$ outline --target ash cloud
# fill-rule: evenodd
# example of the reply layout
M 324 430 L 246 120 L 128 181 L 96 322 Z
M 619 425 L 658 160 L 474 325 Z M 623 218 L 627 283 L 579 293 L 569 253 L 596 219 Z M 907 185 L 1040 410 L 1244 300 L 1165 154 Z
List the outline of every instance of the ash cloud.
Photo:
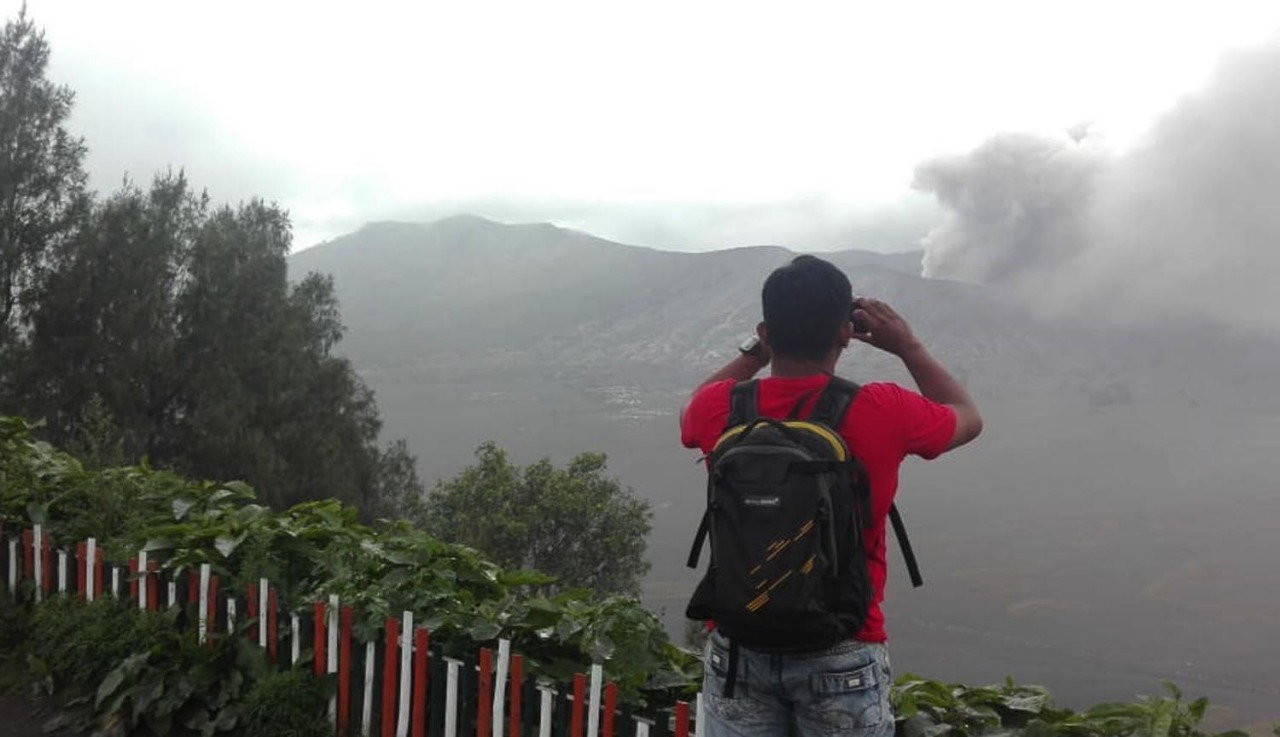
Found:
M 1085 128 L 1061 135 L 999 134 L 967 154 L 931 160 L 916 169 L 915 187 L 934 196 L 945 211 L 942 221 L 923 239 L 926 275 L 1002 286 L 1022 296 L 1034 309 L 1056 314 L 1083 309 L 1117 323 L 1144 323 L 1166 319 L 1210 323 L 1247 331 L 1273 331 L 1280 327 L 1280 99 L 1280 40 L 1279 36 L 1266 45 L 1225 56 L 1204 88 L 1177 102 L 1132 148 L 1116 153 Z

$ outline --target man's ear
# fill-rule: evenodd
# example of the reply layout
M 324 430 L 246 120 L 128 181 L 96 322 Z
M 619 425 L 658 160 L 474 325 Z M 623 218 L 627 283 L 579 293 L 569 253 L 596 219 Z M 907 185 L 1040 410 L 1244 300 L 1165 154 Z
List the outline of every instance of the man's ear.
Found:
M 756 334 L 762 344 L 769 346 L 766 324 L 762 321 L 756 325 Z
M 854 328 L 851 320 L 845 320 L 841 325 L 838 335 L 838 344 L 841 349 L 847 349 L 854 336 Z

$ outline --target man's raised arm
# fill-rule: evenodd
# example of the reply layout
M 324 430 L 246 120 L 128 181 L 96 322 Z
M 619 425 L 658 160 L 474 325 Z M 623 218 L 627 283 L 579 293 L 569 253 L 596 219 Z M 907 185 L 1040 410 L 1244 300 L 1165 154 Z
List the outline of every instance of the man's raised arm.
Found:
M 866 332 L 853 334 L 855 338 L 893 354 L 901 359 L 916 383 L 921 395 L 935 402 L 951 407 L 956 414 L 956 426 L 947 450 L 961 446 L 975 439 L 982 432 L 983 422 L 976 404 L 965 389 L 928 351 L 914 335 L 908 323 L 887 304 L 875 299 L 862 298 L 858 301 L 856 314 L 866 326 Z

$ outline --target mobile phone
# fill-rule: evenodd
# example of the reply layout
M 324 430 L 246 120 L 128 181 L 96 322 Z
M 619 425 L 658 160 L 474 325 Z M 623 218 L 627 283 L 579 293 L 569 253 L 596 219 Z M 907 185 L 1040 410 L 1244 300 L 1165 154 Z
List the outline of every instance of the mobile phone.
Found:
M 863 319 L 856 315 L 856 312 L 859 308 L 860 297 L 854 296 L 850 312 L 850 319 L 853 324 L 855 333 L 863 334 L 871 332 Z

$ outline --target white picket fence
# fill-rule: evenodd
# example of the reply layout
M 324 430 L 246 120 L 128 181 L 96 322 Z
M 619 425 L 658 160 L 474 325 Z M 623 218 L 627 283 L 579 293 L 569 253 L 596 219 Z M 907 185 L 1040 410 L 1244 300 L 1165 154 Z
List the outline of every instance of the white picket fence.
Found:
M 310 641 L 315 675 L 337 679 L 337 689 L 328 708 L 336 735 L 370 737 L 454 737 L 474 731 L 475 737 L 551 737 L 696 736 L 704 711 L 702 695 L 698 694 L 692 712 L 687 702 L 677 702 L 672 710 L 647 714 L 632 713 L 617 704 L 617 685 L 605 681 L 602 665 L 592 665 L 589 674 L 578 673 L 571 685 L 535 680 L 524 673 L 524 660 L 507 639 L 498 639 L 496 650 L 481 647 L 472 661 L 446 657 L 430 648 L 430 632 L 416 625 L 411 610 L 385 621 L 380 641 L 356 643 L 352 631 L 355 612 L 335 595 L 314 603 L 310 613 L 287 612 L 277 603 L 277 591 L 265 577 L 244 593 L 245 611 L 239 611 L 240 599 L 225 590 L 219 594 L 219 581 L 207 563 L 189 574 L 185 583 L 187 603 L 194 604 L 198 642 L 211 645 L 221 624 L 228 635 L 234 634 L 241 615 L 255 621 L 254 639 L 280 667 L 300 667 Z M 53 595 L 76 595 L 89 602 L 105 595 L 135 602 L 139 609 L 155 611 L 163 607 L 180 606 L 180 580 L 165 580 L 144 549 L 124 567 L 105 563 L 94 537 L 78 543 L 73 551 L 56 549 L 40 525 L 14 535 L 0 528 L 0 549 L 6 553 L 8 591 L 15 597 L 22 580 L 33 579 L 36 604 Z M 288 643 L 287 664 L 277 651 L 284 640 Z M 353 693 L 359 695 L 358 711 L 352 708 Z M 525 706 L 535 700 L 536 714 Z

